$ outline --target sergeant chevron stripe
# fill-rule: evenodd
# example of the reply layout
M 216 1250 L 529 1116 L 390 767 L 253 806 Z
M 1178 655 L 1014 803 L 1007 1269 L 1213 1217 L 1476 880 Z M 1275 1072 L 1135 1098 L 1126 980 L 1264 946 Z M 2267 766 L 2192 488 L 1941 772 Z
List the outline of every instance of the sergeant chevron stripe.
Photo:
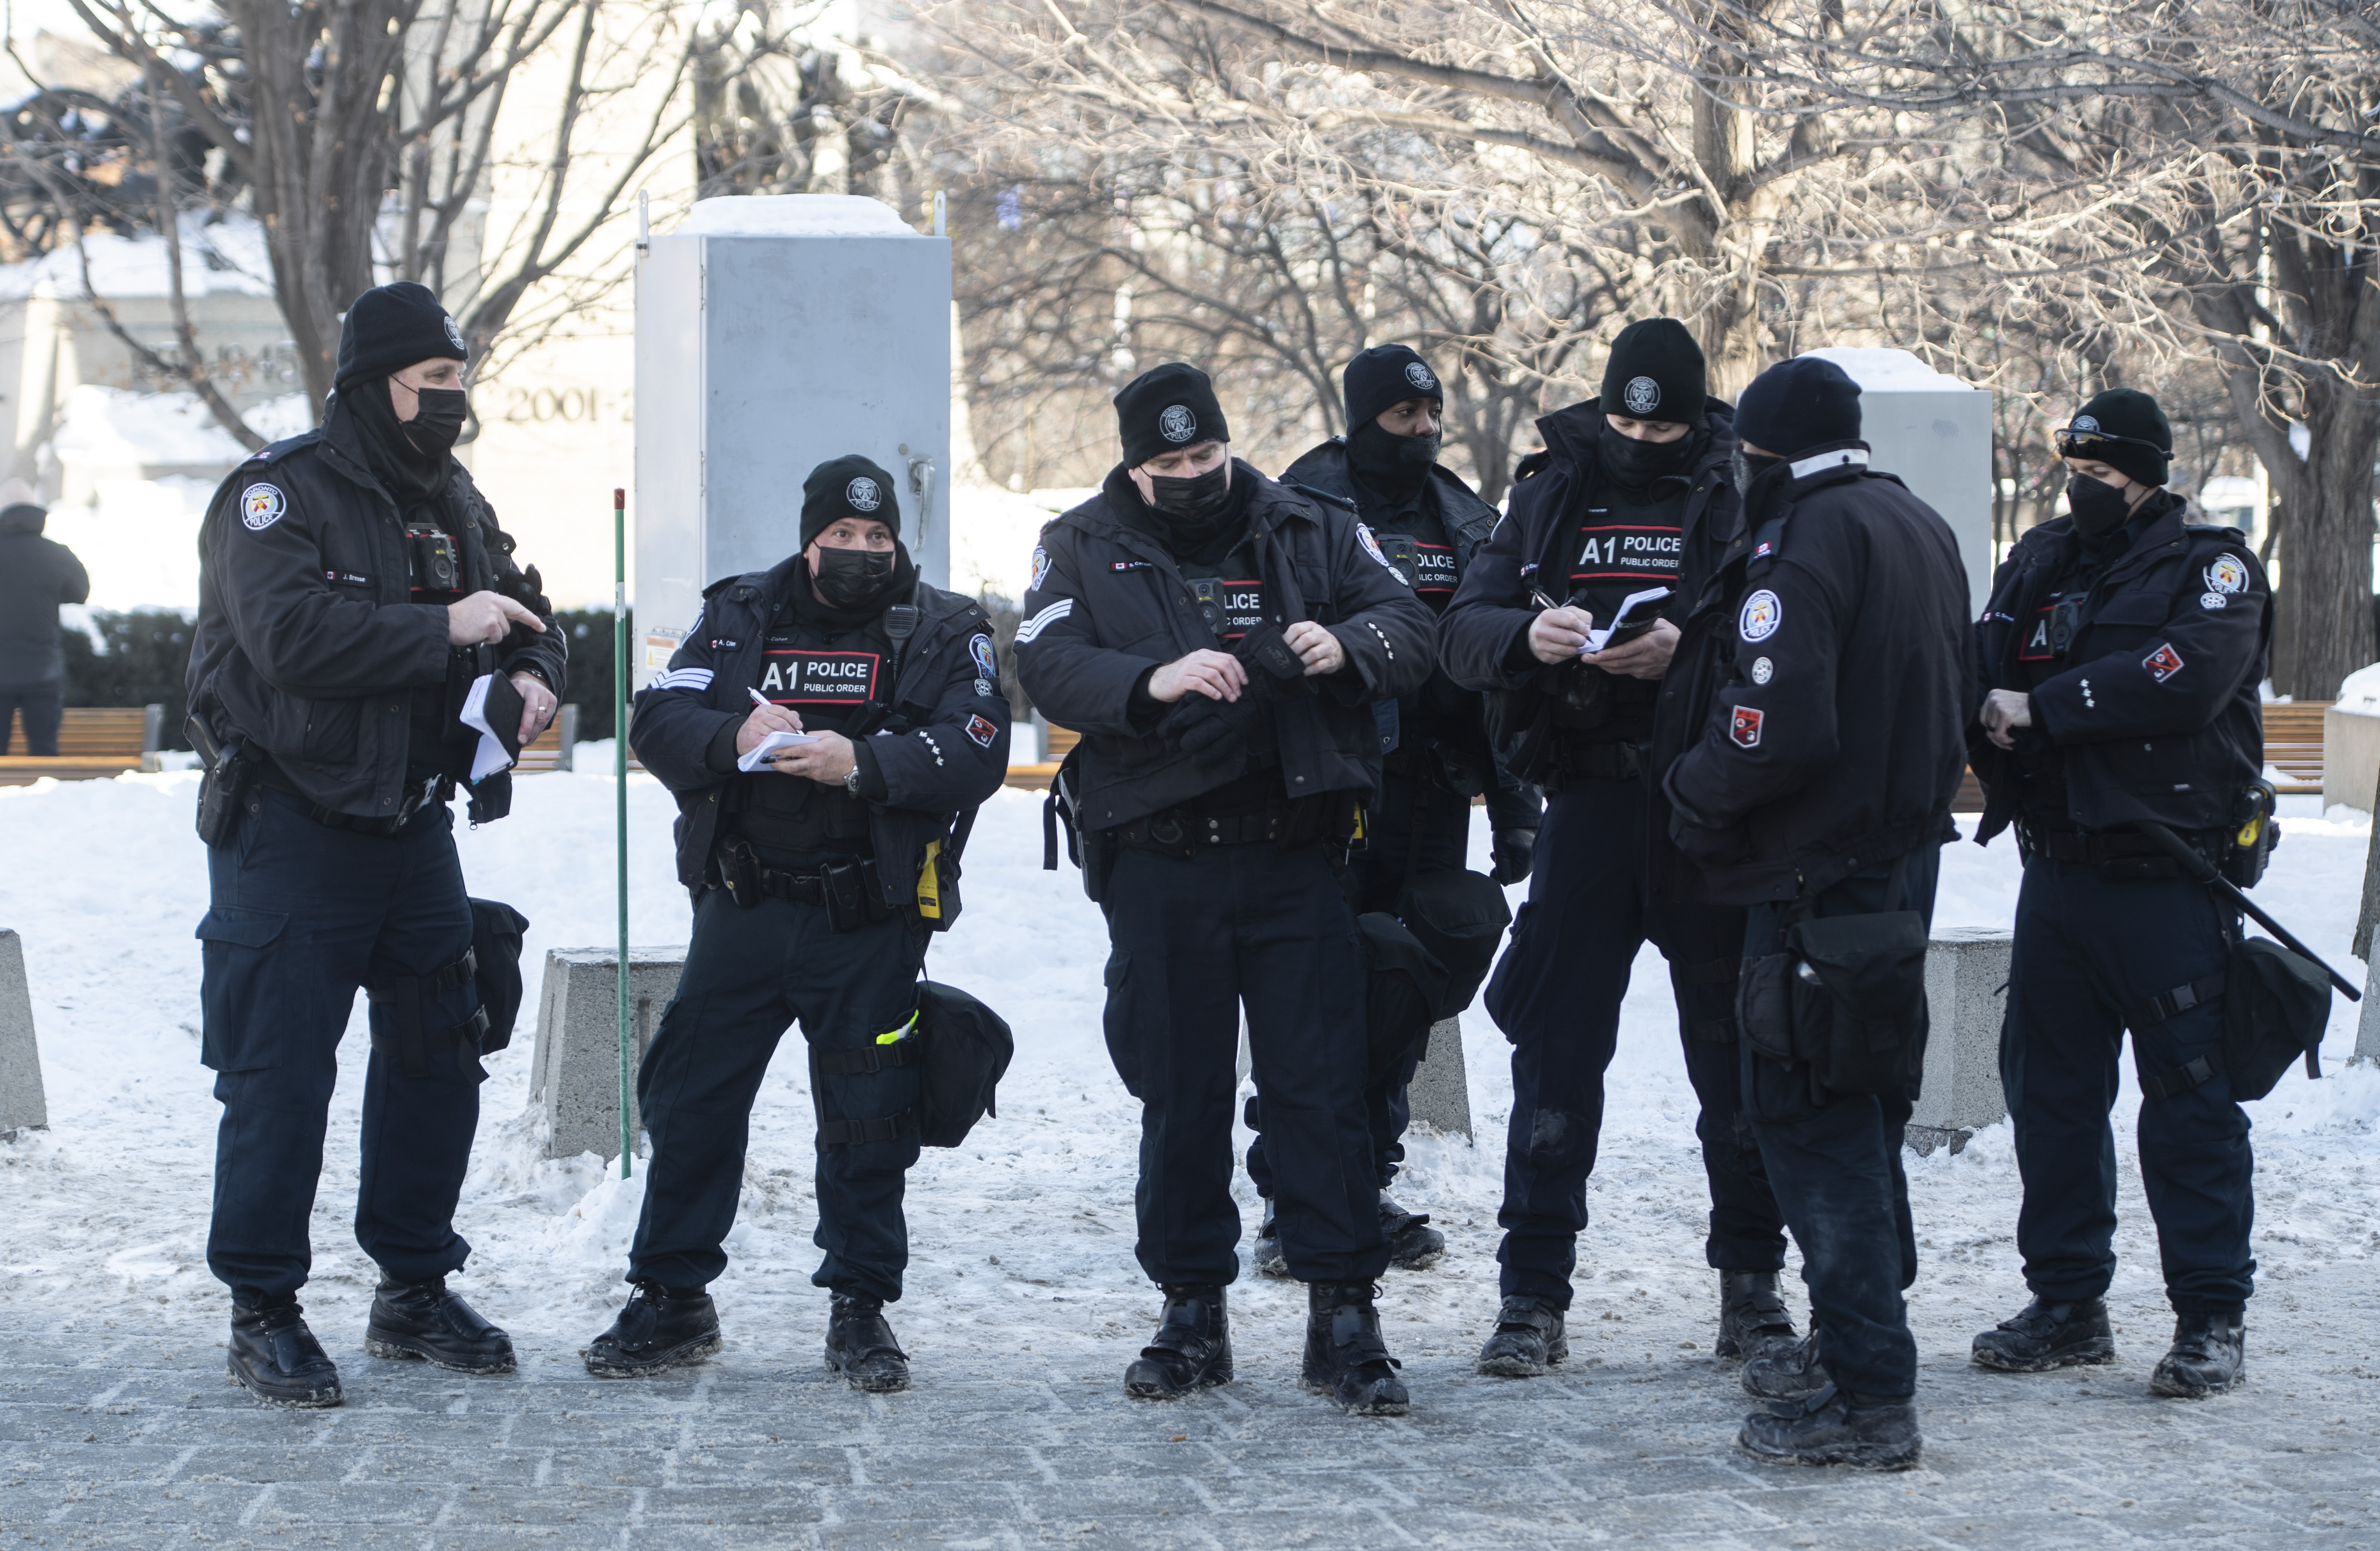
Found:
M 1070 615 L 1075 600 L 1071 598 L 1063 598 L 1047 606 L 1019 626 L 1014 642 L 1019 646 L 1030 643 L 1050 624 Z
M 699 694 L 709 688 L 713 679 L 713 670 L 697 667 L 687 667 L 664 672 L 651 680 L 649 687 L 655 690 L 681 690 Z

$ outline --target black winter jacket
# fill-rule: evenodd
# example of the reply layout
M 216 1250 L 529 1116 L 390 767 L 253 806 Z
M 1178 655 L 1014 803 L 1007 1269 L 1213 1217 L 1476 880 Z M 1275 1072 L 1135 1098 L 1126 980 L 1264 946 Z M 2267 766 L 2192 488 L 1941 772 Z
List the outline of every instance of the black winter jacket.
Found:
M 2146 819 L 2181 830 L 2211 830 L 2232 822 L 2237 796 L 2262 770 L 2260 683 L 2266 674 L 2272 623 L 2268 580 L 2255 552 L 2237 527 L 2186 526 L 2183 503 L 2165 496 L 2166 505 L 2101 574 L 2085 600 L 2067 659 L 2072 665 L 2032 689 L 2034 731 L 2064 751 L 2069 813 L 2078 826 L 2094 830 Z M 1981 689 L 2022 687 L 2019 658 L 2034 634 L 2046 595 L 2075 565 L 2080 546 L 2070 517 L 2059 517 L 2026 532 L 1996 574 L 1991 600 L 1973 633 Z M 2017 755 L 1996 747 L 1971 717 L 1967 731 L 1969 757 L 1987 797 L 1976 839 L 1985 843 L 2015 818 L 2022 789 Z
M 395 814 L 404 793 L 412 692 L 448 683 L 449 649 L 445 606 L 410 603 L 409 559 L 399 506 L 370 472 L 351 416 L 335 400 L 322 428 L 264 447 L 219 485 L 201 527 L 199 616 L 188 673 L 188 702 L 222 746 L 242 744 L 265 751 L 311 802 L 338 812 L 371 818 Z M 464 592 L 494 589 L 524 600 L 537 598 L 511 556 L 514 546 L 460 462 L 453 463 L 442 516 L 446 529 L 464 539 Z M 560 696 L 566 686 L 567 641 L 542 605 L 543 634 L 519 625 L 488 656 L 487 671 L 534 670 Z M 473 789 L 475 818 L 500 817 L 509 805 L 509 774 L 498 773 Z
M 869 801 L 869 836 L 887 904 L 908 906 L 930 842 L 948 838 L 959 810 L 976 807 L 998 791 L 1006 774 L 1009 743 L 1009 706 L 983 665 L 993 662 L 990 625 L 979 604 L 919 581 L 911 599 L 921 615 L 892 680 L 892 720 L 864 741 L 882 793 Z M 721 580 L 705 589 L 703 610 L 664 671 L 636 697 L 630 736 L 639 760 L 672 791 L 680 810 L 674 828 L 678 879 L 691 891 L 702 889 L 732 774 L 710 769 L 706 754 L 722 728 L 747 718 L 771 623 L 791 588 L 808 586 L 807 566 L 799 552 L 771 569 Z
M 1587 505 L 1603 478 L 1595 452 L 1608 427 L 1598 401 L 1568 406 L 1536 421 L 1546 449 L 1523 460 L 1501 522 L 1474 561 L 1440 624 L 1443 667 L 1456 683 L 1478 691 L 1518 691 L 1534 686 L 1558 693 L 1558 670 L 1531 659 L 1523 663 L 1513 648 L 1541 611 L 1529 597 L 1538 588 L 1559 600 L 1567 589 L 1562 582 Z M 1688 472 L 1688 497 L 1682 524 L 1681 579 L 1663 617 L 1682 619 L 1740 527 L 1740 507 L 1730 468 L 1735 442 L 1732 407 L 1713 399 L 1706 412 L 1707 447 Z
M 1015 645 L 1019 681 L 1045 717 L 1083 735 L 1081 823 L 1088 830 L 1109 829 L 1183 803 L 1244 775 L 1248 754 L 1237 745 L 1202 760 L 1133 724 L 1131 694 L 1148 670 L 1199 649 L 1222 649 L 1169 551 L 1150 535 L 1126 524 L 1118 514 L 1138 508 L 1138 494 L 1119 465 L 1098 495 L 1050 523 L 1041 532 Z M 1307 618 L 1330 628 L 1345 648 L 1348 667 L 1316 681 L 1319 692 L 1275 709 L 1282 779 L 1292 799 L 1349 790 L 1369 793 L 1377 784 L 1381 753 L 1371 701 L 1408 695 L 1425 681 L 1434 661 L 1434 624 L 1428 609 L 1391 570 L 1368 532 L 1350 512 L 1277 484 L 1236 459 L 1232 479 L 1251 483 L 1246 501 L 1269 613 L 1282 626 Z
M 89 578 L 84 567 L 67 546 L 41 536 L 42 519 L 19 517 L 0 527 L 0 686 L 27 687 L 57 683 L 65 673 L 57 614 L 61 604 L 80 604 L 89 598 Z
M 1376 530 L 1386 517 L 1366 514 L 1366 504 L 1379 505 L 1379 498 L 1356 479 L 1344 439 L 1335 437 L 1307 452 L 1285 470 L 1279 480 L 1285 487 L 1341 504 Z M 1500 754 L 1489 746 L 1483 704 L 1473 704 L 1466 727 L 1465 751 L 1493 772 L 1484 794 L 1491 830 L 1536 830 L 1541 825 L 1543 800 L 1536 789 L 1512 777 Z M 1433 465 L 1429 480 L 1437 497 L 1441 523 L 1454 550 L 1458 579 L 1466 573 L 1500 520 L 1500 514 L 1451 471 Z M 1399 698 L 1374 705 L 1383 756 L 1392 754 L 1420 715 L 1421 691 Z
M 1742 905 L 1814 894 L 1854 873 L 1957 836 L 1949 814 L 1964 764 L 1963 727 L 1973 709 L 1965 574 L 1949 525 L 1890 476 L 1868 472 L 1864 442 L 1816 449 L 1756 479 L 1748 493 L 1747 525 L 1689 614 L 1665 686 L 1654 752 L 1679 849 L 1700 869 L 1706 898 Z

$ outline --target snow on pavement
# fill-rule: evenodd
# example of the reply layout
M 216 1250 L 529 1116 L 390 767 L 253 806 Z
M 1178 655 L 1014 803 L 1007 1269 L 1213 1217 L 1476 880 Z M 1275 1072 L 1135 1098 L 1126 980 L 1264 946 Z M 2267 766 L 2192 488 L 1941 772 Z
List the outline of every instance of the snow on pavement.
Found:
M 206 897 L 203 851 L 190 830 L 196 776 L 180 773 L 0 790 L 0 924 L 23 933 L 52 1126 L 0 1145 L 0 1193 L 12 1230 L 0 1247 L 0 1308 L 20 1331 L 48 1327 L 59 1313 L 198 1334 L 220 1328 L 226 1299 L 203 1265 L 216 1105 L 198 1057 L 198 921 Z M 962 1149 L 928 1151 L 908 1190 L 914 1262 L 895 1327 L 922 1365 L 953 1348 L 1037 1350 L 1087 1378 L 1111 1379 L 1144 1339 L 1156 1301 L 1131 1257 L 1137 1110 L 1111 1071 L 1099 1032 L 1103 926 L 1072 871 L 1041 872 L 1038 794 L 1004 790 L 986 808 L 967 857 L 964 919 L 933 947 L 929 972 L 984 997 L 1014 1024 L 1019 1046 L 999 1108 Z M 457 1219 L 476 1253 L 456 1283 L 528 1348 L 573 1350 L 609 1321 L 642 1189 L 593 1158 L 541 1160 L 527 1092 L 537 979 L 547 949 L 608 943 L 613 937 L 613 787 L 607 775 L 561 773 L 521 782 L 512 818 L 458 837 L 472 892 L 512 902 L 528 916 L 527 1013 L 511 1049 L 491 1059 L 478 1146 Z M 1666 973 L 1648 948 L 1630 986 L 1580 1266 L 1573 1339 L 1633 1359 L 1631 1308 L 1716 1309 L 1700 1244 L 1706 1205 Z M 2343 1261 L 2367 1261 L 2380 1242 L 2380 1173 L 2373 1169 L 2380 1072 L 2350 1065 L 2357 1010 L 2336 1004 L 2320 1083 L 2292 1075 L 2252 1112 L 2258 1157 L 2258 1255 L 2266 1285 Z M 1383 1307 L 1394 1350 L 1447 1360 L 1476 1349 L 1495 1314 L 1495 1221 L 1510 1086 L 1503 1042 L 1476 1007 L 1463 1020 L 1478 1145 L 1417 1135 L 1399 1196 L 1449 1231 L 1451 1254 L 1433 1272 L 1392 1277 Z M 717 1287 L 734 1360 L 814 1363 L 825 1297 L 812 1287 L 811 1109 L 795 1034 L 759 1096 L 731 1267 Z M 1963 1359 L 1965 1335 L 2023 1302 L 2012 1240 L 2018 1185 L 2005 1121 L 1962 1151 L 1908 1159 L 1923 1266 L 1912 1304 L 1927 1360 Z M 2299 800 L 2259 898 L 2359 981 L 2347 950 L 2370 830 L 2362 816 Z M 350 1233 L 365 1029 L 360 998 L 346 1040 L 313 1232 L 315 1317 L 359 1325 L 374 1273 Z M 688 903 L 671 879 L 668 795 L 641 775 L 630 780 L 632 936 L 639 946 L 684 942 Z M 2006 927 L 2018 883 L 2012 844 L 1947 848 L 1937 927 Z M 2138 1100 L 2127 1062 L 2117 1304 L 2154 1327 L 2164 1318 L 2155 1249 L 2128 1133 Z M 1303 1299 L 1296 1288 L 1249 1278 L 1234 1291 L 1243 1370 L 1288 1372 Z M 1236 1189 L 1252 1231 L 1256 1200 L 1243 1175 Z

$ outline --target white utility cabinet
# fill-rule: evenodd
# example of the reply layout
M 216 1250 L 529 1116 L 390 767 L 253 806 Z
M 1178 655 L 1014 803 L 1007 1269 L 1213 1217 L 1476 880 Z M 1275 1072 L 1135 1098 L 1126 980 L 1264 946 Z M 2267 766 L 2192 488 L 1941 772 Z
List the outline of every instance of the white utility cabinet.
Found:
M 636 274 L 635 687 L 644 687 L 695 622 L 703 588 L 722 577 L 772 566 L 797 550 L 803 479 L 819 462 L 856 452 L 882 466 L 899 483 L 900 534 L 929 583 L 948 580 L 952 287 L 949 241 L 916 233 L 881 201 L 853 195 L 730 196 L 699 201 L 672 233 L 651 236 Z
M 1945 518 L 1957 539 L 1969 580 L 1971 611 L 1979 613 L 1989 591 L 1995 563 L 1992 536 L 1993 486 L 1993 398 L 1990 393 L 1933 370 L 1909 351 L 1890 348 L 1829 347 L 1805 353 L 1839 365 L 1860 387 L 1864 440 L 1871 446 L 1871 468 L 1897 476 L 1910 491 Z

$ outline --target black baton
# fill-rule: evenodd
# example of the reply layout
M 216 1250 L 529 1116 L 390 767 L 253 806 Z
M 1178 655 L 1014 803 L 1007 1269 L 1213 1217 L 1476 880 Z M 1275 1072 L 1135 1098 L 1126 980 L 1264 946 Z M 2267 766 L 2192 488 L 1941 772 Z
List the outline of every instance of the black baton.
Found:
M 2243 891 L 2222 875 L 2204 856 L 2165 826 L 2152 821 L 2135 821 L 2135 828 L 2163 848 L 2193 880 L 2212 886 L 2228 897 L 2252 919 L 2266 928 L 2280 944 L 2323 968 L 2332 984 L 2351 1001 L 2361 1001 L 2361 991 L 2255 903 Z

